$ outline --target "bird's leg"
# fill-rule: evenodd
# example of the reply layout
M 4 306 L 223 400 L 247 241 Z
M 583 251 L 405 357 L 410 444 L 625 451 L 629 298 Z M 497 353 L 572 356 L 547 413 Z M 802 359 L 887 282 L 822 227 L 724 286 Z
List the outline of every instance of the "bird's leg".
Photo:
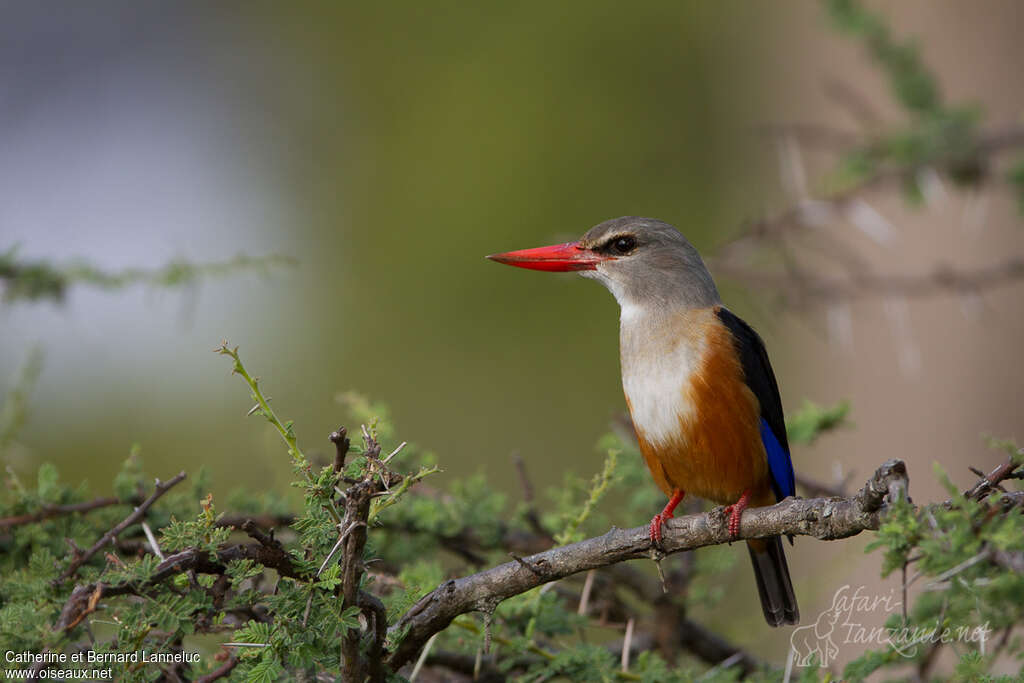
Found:
M 730 536 L 734 539 L 739 536 L 740 522 L 742 513 L 747 507 L 749 503 L 751 494 L 747 489 L 735 503 L 725 507 L 725 514 L 729 515 L 728 528 Z
M 667 520 L 672 518 L 674 510 L 682 500 L 685 494 L 683 490 L 675 489 L 671 498 L 661 512 L 653 517 L 650 523 L 649 532 L 651 542 L 657 544 L 661 542 L 662 538 L 662 527 Z

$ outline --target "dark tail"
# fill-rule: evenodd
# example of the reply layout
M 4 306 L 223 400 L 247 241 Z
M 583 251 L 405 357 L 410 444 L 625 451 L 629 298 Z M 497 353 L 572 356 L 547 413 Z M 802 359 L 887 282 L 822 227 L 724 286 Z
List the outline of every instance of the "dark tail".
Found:
M 747 542 L 765 619 L 769 625 L 775 627 L 785 624 L 797 624 L 799 620 L 799 612 L 789 573 L 787 564 L 780 537 Z

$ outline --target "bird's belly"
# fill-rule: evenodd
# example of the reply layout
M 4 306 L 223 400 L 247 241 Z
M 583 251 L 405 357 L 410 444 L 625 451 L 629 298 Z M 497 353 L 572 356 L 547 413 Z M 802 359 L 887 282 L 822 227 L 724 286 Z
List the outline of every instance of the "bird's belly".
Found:
M 675 349 L 649 364 L 633 363 L 628 369 L 624 366 L 623 385 L 641 450 L 657 484 L 669 496 L 675 489 L 723 504 L 735 502 L 744 492 L 751 491 L 755 501 L 772 502 L 767 465 L 759 430 L 759 409 L 756 399 L 743 380 L 742 370 L 727 338 L 720 340 L 712 335 L 704 347 Z

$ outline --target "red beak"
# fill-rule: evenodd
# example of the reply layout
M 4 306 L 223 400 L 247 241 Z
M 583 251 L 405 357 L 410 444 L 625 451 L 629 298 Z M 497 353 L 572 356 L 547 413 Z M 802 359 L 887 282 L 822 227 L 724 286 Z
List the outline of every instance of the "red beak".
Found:
M 592 270 L 596 269 L 597 264 L 610 258 L 596 253 L 591 250 L 579 246 L 579 242 L 570 242 L 563 244 L 541 247 L 490 255 L 486 258 L 505 264 L 528 269 L 552 272 L 564 272 L 569 271 Z

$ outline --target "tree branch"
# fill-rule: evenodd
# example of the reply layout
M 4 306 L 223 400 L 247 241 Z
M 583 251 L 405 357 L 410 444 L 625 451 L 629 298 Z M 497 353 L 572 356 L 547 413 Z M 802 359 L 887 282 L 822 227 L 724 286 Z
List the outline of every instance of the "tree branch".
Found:
M 186 473 L 182 471 L 177 475 L 167 482 L 162 482 L 157 478 L 153 493 L 144 501 L 127 517 L 120 523 L 103 535 L 91 548 L 80 555 L 76 555 L 62 574 L 53 581 L 53 585 L 58 585 L 68 578 L 74 575 L 82 565 L 86 562 L 104 546 L 114 540 L 125 529 L 141 520 L 152 505 L 169 490 L 187 477 Z
M 238 658 L 231 653 L 224 664 L 208 674 L 195 679 L 196 683 L 211 683 L 216 680 L 229 676 L 231 672 L 238 664 Z
M 107 497 L 79 503 L 60 505 L 44 505 L 39 511 L 0 519 L 0 531 L 11 527 L 43 521 L 54 517 L 79 513 L 85 513 L 95 509 L 120 504 L 138 504 L 139 500 L 127 500 L 123 501 L 113 497 Z
M 653 549 L 646 526 L 629 529 L 612 529 L 604 535 L 516 560 L 479 573 L 445 582 L 417 602 L 391 629 L 392 634 L 406 634 L 389 658 L 388 665 L 393 671 L 410 661 L 431 636 L 447 627 L 456 616 L 472 611 L 485 610 L 499 602 L 543 584 L 581 572 L 629 560 L 674 553 L 706 546 L 731 542 L 723 507 L 704 513 L 676 518 L 667 522 L 661 548 Z M 762 538 L 787 534 L 813 536 L 824 541 L 845 538 L 867 530 L 878 530 L 885 497 L 900 495 L 908 489 L 906 467 L 901 461 L 891 460 L 882 465 L 860 491 L 852 498 L 787 499 L 773 506 L 746 511 L 741 521 L 739 539 Z
M 803 272 L 798 279 L 792 273 L 763 271 L 722 261 L 716 262 L 716 270 L 747 283 L 777 290 L 789 296 L 796 303 L 811 301 L 835 302 L 855 300 L 879 296 L 901 296 L 911 298 L 920 298 L 947 293 L 971 294 L 1024 281 L 1024 258 L 1011 258 L 1003 262 L 971 270 L 958 270 L 945 265 L 936 266 L 929 272 L 918 274 L 896 274 L 880 275 L 869 273 L 860 273 L 847 278 L 834 278 Z
M 208 551 L 191 548 L 170 556 L 158 565 L 152 575 L 142 582 L 126 582 L 118 584 L 93 583 L 76 586 L 63 608 L 54 630 L 67 631 L 78 625 L 85 616 L 94 611 L 99 598 L 130 594 L 138 594 L 165 581 L 175 575 L 188 571 L 210 574 L 223 574 L 231 561 L 247 559 L 277 571 L 279 575 L 304 581 L 310 578 L 300 573 L 293 564 L 290 555 L 283 547 L 275 547 L 260 543 L 231 545 L 218 550 L 214 559 Z

